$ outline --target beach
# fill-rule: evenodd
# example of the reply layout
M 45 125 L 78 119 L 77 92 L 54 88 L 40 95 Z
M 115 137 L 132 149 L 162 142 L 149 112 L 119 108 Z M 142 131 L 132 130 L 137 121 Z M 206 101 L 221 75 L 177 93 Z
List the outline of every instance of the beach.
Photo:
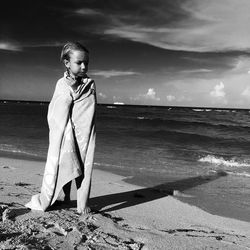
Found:
M 48 212 L 31 211 L 23 206 L 30 199 L 31 195 L 39 192 L 42 180 L 44 165 L 43 161 L 22 160 L 11 158 L 0 158 L 0 171 L 1 175 L 0 190 L 1 194 L 0 211 L 2 219 L 0 223 L 0 249 L 150 249 L 250 249 L 250 223 L 230 218 L 210 214 L 197 207 L 190 205 L 176 199 L 178 191 L 174 192 L 158 189 L 141 187 L 123 182 L 125 177 L 94 168 L 90 204 L 92 213 L 87 216 L 81 216 L 76 213 L 76 190 L 73 184 L 71 195 L 71 201 L 68 205 L 57 203 Z
M 201 1 L 197 0 L 171 1 L 92 1 L 20 1 L 5 1 L 1 15 L 0 60 L 1 69 L 0 84 L 0 250 L 41 249 L 45 250 L 64 249 L 112 250 L 219 249 L 250 249 L 250 48 L 248 27 L 250 0 Z
M 96 119 L 97 137 L 94 164 L 94 168 L 106 171 L 123 176 L 126 183 L 139 186 L 158 189 L 177 190 L 184 194 L 177 197 L 182 201 L 200 208 L 210 213 L 250 222 L 250 200 L 245 198 L 250 196 L 250 163 L 249 150 L 250 140 L 249 131 L 250 125 L 249 114 L 250 110 L 239 110 L 178 107 L 159 107 L 115 105 L 97 105 L 97 115 Z M 48 126 L 46 118 L 49 103 L 36 103 L 32 102 L 22 103 L 11 102 L 0 104 L 0 157 L 15 158 L 29 160 L 46 161 L 48 146 Z

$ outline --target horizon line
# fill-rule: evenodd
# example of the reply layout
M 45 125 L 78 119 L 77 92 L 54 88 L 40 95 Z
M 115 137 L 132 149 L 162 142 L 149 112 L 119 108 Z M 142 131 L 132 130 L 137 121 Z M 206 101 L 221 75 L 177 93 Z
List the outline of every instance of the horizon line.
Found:
M 105 103 L 97 103 L 97 105 L 114 106 L 120 106 L 118 107 L 127 106 L 148 107 L 168 108 L 181 108 L 200 109 L 208 109 L 217 110 L 215 109 L 224 110 L 250 110 L 250 108 L 240 108 L 234 107 L 236 108 L 228 107 L 229 108 L 222 107 L 218 107 L 200 106 L 183 106 L 165 105 L 157 105 L 139 104 L 123 104 Z M 0 103 L 12 102 L 13 103 L 39 103 L 48 104 L 51 102 L 49 101 L 42 101 L 26 100 L 22 100 L 4 99 L 0 99 Z

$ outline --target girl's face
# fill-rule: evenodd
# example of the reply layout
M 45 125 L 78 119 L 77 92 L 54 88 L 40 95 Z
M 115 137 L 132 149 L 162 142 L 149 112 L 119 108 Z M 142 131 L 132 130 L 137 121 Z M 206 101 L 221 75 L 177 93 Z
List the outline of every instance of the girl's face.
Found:
M 87 52 L 76 50 L 72 50 L 69 56 L 70 56 L 70 59 L 68 60 L 64 60 L 65 65 L 71 74 L 77 78 L 77 77 L 81 77 L 81 78 L 85 76 L 88 70 L 89 57 Z

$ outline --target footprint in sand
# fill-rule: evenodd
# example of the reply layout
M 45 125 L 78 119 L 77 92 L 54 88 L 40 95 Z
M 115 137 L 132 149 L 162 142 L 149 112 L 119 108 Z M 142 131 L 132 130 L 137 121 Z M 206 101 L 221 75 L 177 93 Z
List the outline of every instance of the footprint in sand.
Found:
M 24 187 L 32 185 L 33 184 L 21 182 L 17 182 L 19 183 L 15 183 L 15 186 L 19 186 Z
M 1 165 L 3 166 L 0 166 L 0 168 L 6 169 L 15 170 L 16 168 L 5 165 Z

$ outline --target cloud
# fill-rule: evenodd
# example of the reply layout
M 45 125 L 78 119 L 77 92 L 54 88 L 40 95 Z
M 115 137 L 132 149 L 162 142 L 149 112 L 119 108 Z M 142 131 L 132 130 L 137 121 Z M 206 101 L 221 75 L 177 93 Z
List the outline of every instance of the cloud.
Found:
M 188 1 L 178 1 L 175 5 L 167 1 L 160 1 L 154 7 L 151 1 L 147 1 L 145 10 L 135 17 L 134 13 L 113 13 L 110 16 L 110 25 L 104 29 L 104 34 L 111 35 L 115 37 L 125 38 L 134 41 L 143 43 L 170 50 L 176 50 L 206 52 L 215 51 L 246 50 L 250 49 L 250 33 L 248 32 L 248 25 L 250 17 L 250 11 L 249 13 L 250 3 L 248 0 L 226 0 L 222 1 L 212 0 L 192 0 Z M 151 24 L 145 19 L 147 18 L 151 20 Z M 152 21 L 152 16 L 157 17 Z M 149 11 L 151 3 L 151 11 Z
M 0 42 L 0 50 L 16 51 L 21 51 L 22 49 L 20 46 L 9 42 Z
M 241 95 L 246 97 L 250 97 L 250 87 L 246 87 L 248 88 L 245 88 L 243 92 L 242 91 Z
M 177 98 L 175 96 L 171 95 L 167 95 L 166 97 L 168 102 L 171 102 L 175 100 Z
M 35 48 L 46 47 L 62 47 L 65 43 L 65 41 L 54 41 L 52 42 L 44 42 L 40 43 L 42 42 L 36 43 L 29 43 L 23 44 L 23 47 Z
M 77 14 L 86 16 L 89 15 L 89 16 L 94 15 L 101 15 L 103 14 L 95 10 L 88 8 L 80 8 L 82 9 L 78 9 L 74 12 Z
M 113 96 L 113 103 L 116 104 L 122 104 L 120 105 L 125 104 L 122 100 L 123 99 L 119 96 Z
M 109 1 L 104 4 L 100 1 L 74 1 L 74 4 L 69 4 L 64 1 L 59 3 L 51 1 L 48 5 L 38 0 L 39 8 L 28 1 L 17 3 L 15 11 L 12 7 L 11 3 L 7 3 L 8 7 L 1 17 L 1 22 L 8 22 L 8 26 L 3 30 L 3 36 L 7 36 L 10 32 L 16 40 L 44 41 L 49 38 L 52 42 L 55 39 L 63 40 L 78 37 L 82 35 L 89 38 L 89 34 L 99 34 L 105 39 L 107 38 L 102 34 L 118 38 L 124 38 L 129 40 L 170 50 L 197 51 L 197 52 L 239 50 L 248 50 L 250 47 L 250 33 L 248 29 L 250 14 L 249 10 L 250 6 L 250 0 L 185 0 L 181 1 L 165 0 L 145 0 L 142 5 L 140 1 L 130 0 L 125 1 L 120 1 L 118 6 L 115 1 Z M 30 11 L 33 15 L 27 15 L 22 12 L 18 11 L 21 7 Z M 40 29 L 36 27 L 46 27 L 46 29 Z M 45 16 L 44 13 L 51 13 Z
M 157 100 L 155 101 L 160 101 L 160 98 L 156 97 L 156 93 L 154 89 L 153 88 L 149 88 L 147 92 L 144 96 L 146 99 Z
M 232 70 L 231 74 L 232 73 L 236 74 L 240 74 L 244 75 L 249 73 L 250 57 L 248 56 L 239 56 L 238 58 L 234 59 L 234 64 Z
M 98 71 L 96 70 L 95 72 L 94 70 L 89 73 L 92 75 L 105 77 L 104 78 L 116 77 L 121 76 L 138 75 L 139 73 L 131 71 L 122 71 L 112 70 L 100 71 L 102 70 Z
M 177 100 L 179 102 L 183 102 L 181 103 L 185 102 L 183 103 L 190 102 L 192 101 L 192 98 L 191 97 L 187 97 L 182 95 L 183 96 L 178 97 Z
M 156 90 L 155 92 L 154 88 L 150 88 L 148 89 L 146 94 L 140 94 L 135 97 L 130 97 L 130 100 L 135 101 L 149 101 L 151 102 L 154 101 L 152 102 L 156 101 L 157 102 L 161 100 L 159 99 L 161 98 L 157 97 Z
M 226 92 L 225 94 L 224 87 L 225 89 L 223 82 L 218 83 L 220 84 L 215 85 L 214 89 L 210 92 L 210 96 L 211 96 L 214 98 L 210 101 L 212 101 L 212 104 L 221 104 L 225 105 L 228 104 L 228 101 L 226 97 Z
M 108 1 L 103 4 L 102 1 L 76 1 L 72 4 L 67 3 L 67 1 L 52 1 L 45 3 L 39 0 L 36 6 L 30 1 L 24 1 L 16 2 L 14 9 L 11 2 L 6 3 L 5 9 L 0 18 L 5 27 L 2 32 L 2 37 L 7 37 L 11 35 L 18 41 L 33 41 L 35 42 L 48 40 L 52 41 L 57 39 L 62 40 L 83 37 L 88 39 L 90 34 L 100 34 L 101 38 L 108 39 L 102 34 L 118 38 L 124 38 L 129 40 L 170 50 L 199 51 L 197 52 L 214 51 L 243 50 L 249 50 L 250 46 L 250 33 L 248 30 L 250 15 L 250 0 L 190 0 L 177 1 L 169 0 L 145 0 L 142 5 L 140 1 L 129 0 L 125 1 L 119 1 L 119 5 L 114 1 Z M 27 10 L 30 14 L 20 11 L 20 8 Z
M 102 99 L 106 99 L 108 97 L 106 95 L 100 92 L 99 94 L 98 92 L 98 96 L 102 98 Z
M 64 42 L 56 41 L 50 42 L 46 41 L 48 42 L 28 42 L 18 43 L 4 42 L 0 42 L 0 50 L 17 51 L 23 51 L 24 48 L 34 48 L 57 47 L 61 47 L 65 44 L 65 40 Z
M 223 82 L 218 83 L 220 84 L 215 85 L 214 89 L 210 92 L 210 94 L 212 97 L 219 98 L 223 98 L 225 97 L 224 86 Z
M 184 73 L 209 73 L 213 71 L 214 70 L 209 69 L 205 69 L 201 68 L 203 69 L 198 69 L 186 70 L 182 70 L 179 72 Z

